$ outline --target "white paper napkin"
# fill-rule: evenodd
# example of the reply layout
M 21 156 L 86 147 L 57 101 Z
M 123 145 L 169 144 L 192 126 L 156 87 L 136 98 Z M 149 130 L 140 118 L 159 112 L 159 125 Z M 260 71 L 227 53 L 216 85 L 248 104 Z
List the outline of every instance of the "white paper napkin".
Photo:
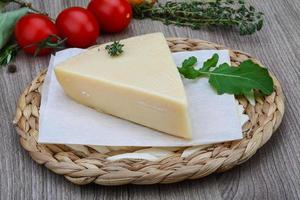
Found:
M 233 95 L 217 95 L 215 91 L 211 88 L 206 78 L 201 78 L 197 80 L 183 80 L 186 91 L 192 128 L 193 140 L 187 140 L 168 135 L 127 121 L 102 113 L 96 111 L 83 105 L 77 103 L 65 95 L 63 90 L 57 81 L 53 69 L 56 64 L 70 57 L 78 54 L 85 50 L 79 49 L 68 49 L 59 52 L 51 58 L 45 82 L 43 87 L 41 107 L 40 111 L 39 138 L 39 143 L 72 144 L 115 146 L 189 146 L 221 142 L 234 140 L 242 138 L 241 123 L 238 114 L 238 110 Z M 202 66 L 203 62 L 209 58 L 215 53 L 219 53 L 219 64 L 226 62 L 230 62 L 228 50 L 203 50 L 199 51 L 174 53 L 173 57 L 178 67 L 183 60 L 191 56 L 197 57 L 198 61 L 198 66 Z

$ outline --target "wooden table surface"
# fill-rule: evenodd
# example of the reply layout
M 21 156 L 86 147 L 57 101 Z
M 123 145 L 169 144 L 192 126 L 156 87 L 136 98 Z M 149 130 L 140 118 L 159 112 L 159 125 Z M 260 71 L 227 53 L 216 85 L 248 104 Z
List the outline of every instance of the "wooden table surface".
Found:
M 74 200 L 93 199 L 174 199 L 178 200 L 191 199 L 300 199 L 300 100 L 300 0 L 285 1 L 281 0 L 257 1 L 252 1 L 255 7 L 265 13 L 265 25 L 260 32 L 250 36 L 241 36 L 231 29 L 213 28 L 198 30 L 163 25 L 159 22 L 155 22 L 148 20 L 135 20 L 125 32 L 114 35 L 106 35 L 99 38 L 98 43 L 141 34 L 161 31 L 167 36 L 197 38 L 223 44 L 234 49 L 238 49 L 249 53 L 261 60 L 281 81 L 286 100 L 285 104 L 286 110 L 281 126 L 266 145 L 259 150 L 249 161 L 225 173 L 211 175 L 200 180 L 186 181 L 177 184 L 144 186 L 129 185 L 114 187 L 106 187 L 93 184 L 86 186 L 77 186 L 69 182 L 62 176 L 55 174 L 31 160 L 27 152 L 21 148 L 18 136 L 12 124 L 17 98 L 28 83 L 43 69 L 48 65 L 49 57 L 35 58 L 20 53 L 14 62 L 18 67 L 17 73 L 11 74 L 7 72 L 7 68 L 0 69 L 0 182 L 0 200 L 23 199 L 34 199 L 38 200 L 45 199 L 70 199 Z M 61 9 L 71 6 L 79 5 L 83 6 L 87 4 L 87 0 L 46 0 L 42 1 L 34 0 L 34 5 L 38 8 L 47 12 L 54 18 Z

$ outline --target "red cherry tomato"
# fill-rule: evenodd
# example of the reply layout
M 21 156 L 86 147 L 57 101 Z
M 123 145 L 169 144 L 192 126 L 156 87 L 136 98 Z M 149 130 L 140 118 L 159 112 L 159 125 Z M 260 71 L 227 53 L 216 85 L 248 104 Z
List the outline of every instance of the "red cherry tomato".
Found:
M 112 33 L 119 32 L 125 29 L 129 24 L 131 20 L 132 16 L 132 9 L 128 1 L 126 0 L 91 0 L 91 1 L 88 6 L 88 10 L 89 10 L 94 13 L 102 30 L 105 32 Z
M 78 47 L 81 48 L 85 48 L 90 46 L 96 43 L 96 40 L 99 35 L 99 26 L 96 19 L 90 11 L 84 8 L 78 7 L 71 7 L 62 11 L 58 16 L 56 20 L 56 24 L 59 34 L 63 38 L 67 38 L 66 43 L 70 46 Z
M 47 16 L 39 14 L 28 14 L 19 19 L 15 26 L 15 35 L 17 42 L 22 49 L 27 53 L 32 54 L 34 54 L 37 48 L 37 43 L 42 41 L 49 37 L 51 35 L 57 35 L 58 33 L 54 23 L 50 20 Z M 42 48 L 37 55 L 44 55 L 48 54 L 53 50 L 50 48 Z

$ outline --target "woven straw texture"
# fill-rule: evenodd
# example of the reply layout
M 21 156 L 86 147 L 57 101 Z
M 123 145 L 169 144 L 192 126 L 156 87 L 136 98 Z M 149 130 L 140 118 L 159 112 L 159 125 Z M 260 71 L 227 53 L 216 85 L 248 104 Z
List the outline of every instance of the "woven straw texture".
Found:
M 17 132 L 20 136 L 20 142 L 23 148 L 28 151 L 33 160 L 58 174 L 63 175 L 71 182 L 82 185 L 94 182 L 94 183 L 102 185 L 143 184 L 168 183 L 178 182 L 187 179 L 197 179 L 208 175 L 215 172 L 222 172 L 227 170 L 246 161 L 256 153 L 256 151 L 266 143 L 280 124 L 284 113 L 284 99 L 281 87 L 277 79 L 273 77 L 275 87 L 275 91 L 269 96 L 265 98 L 256 98 L 256 105 L 252 106 L 244 97 L 236 97 L 240 104 L 245 108 L 245 113 L 250 117 L 249 121 L 244 124 L 243 129 L 244 139 L 237 141 L 192 147 L 168 148 L 162 149 L 161 153 L 170 152 L 164 157 L 157 161 L 152 161 L 141 159 L 125 159 L 117 160 L 107 159 L 110 157 L 131 152 L 142 151 L 146 148 L 126 147 L 104 147 L 96 146 L 41 144 L 37 143 L 39 115 L 39 108 L 40 104 L 42 87 L 46 72 L 45 70 L 35 78 L 29 86 L 25 89 L 18 102 L 14 122 Z M 172 52 L 195 50 L 218 49 L 225 49 L 224 46 L 202 40 L 179 38 L 169 38 L 168 43 Z M 259 61 L 253 58 L 249 55 L 240 51 L 230 51 L 232 65 L 237 65 L 246 59 L 250 59 L 262 65 Z

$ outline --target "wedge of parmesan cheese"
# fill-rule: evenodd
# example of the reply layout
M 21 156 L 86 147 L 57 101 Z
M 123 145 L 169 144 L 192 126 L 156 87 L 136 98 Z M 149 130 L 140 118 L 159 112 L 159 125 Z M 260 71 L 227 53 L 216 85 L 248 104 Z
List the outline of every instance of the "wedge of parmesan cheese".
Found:
M 88 50 L 81 54 L 73 57 L 57 65 L 55 68 L 56 77 L 67 95 L 79 103 L 90 107 L 102 112 L 169 134 L 185 138 L 191 138 L 191 134 L 186 97 L 182 81 L 176 67 L 165 39 L 162 33 L 155 33 L 134 37 L 119 41 L 124 45 L 122 54 L 114 57 L 110 56 L 105 48 L 106 44 L 101 45 Z

